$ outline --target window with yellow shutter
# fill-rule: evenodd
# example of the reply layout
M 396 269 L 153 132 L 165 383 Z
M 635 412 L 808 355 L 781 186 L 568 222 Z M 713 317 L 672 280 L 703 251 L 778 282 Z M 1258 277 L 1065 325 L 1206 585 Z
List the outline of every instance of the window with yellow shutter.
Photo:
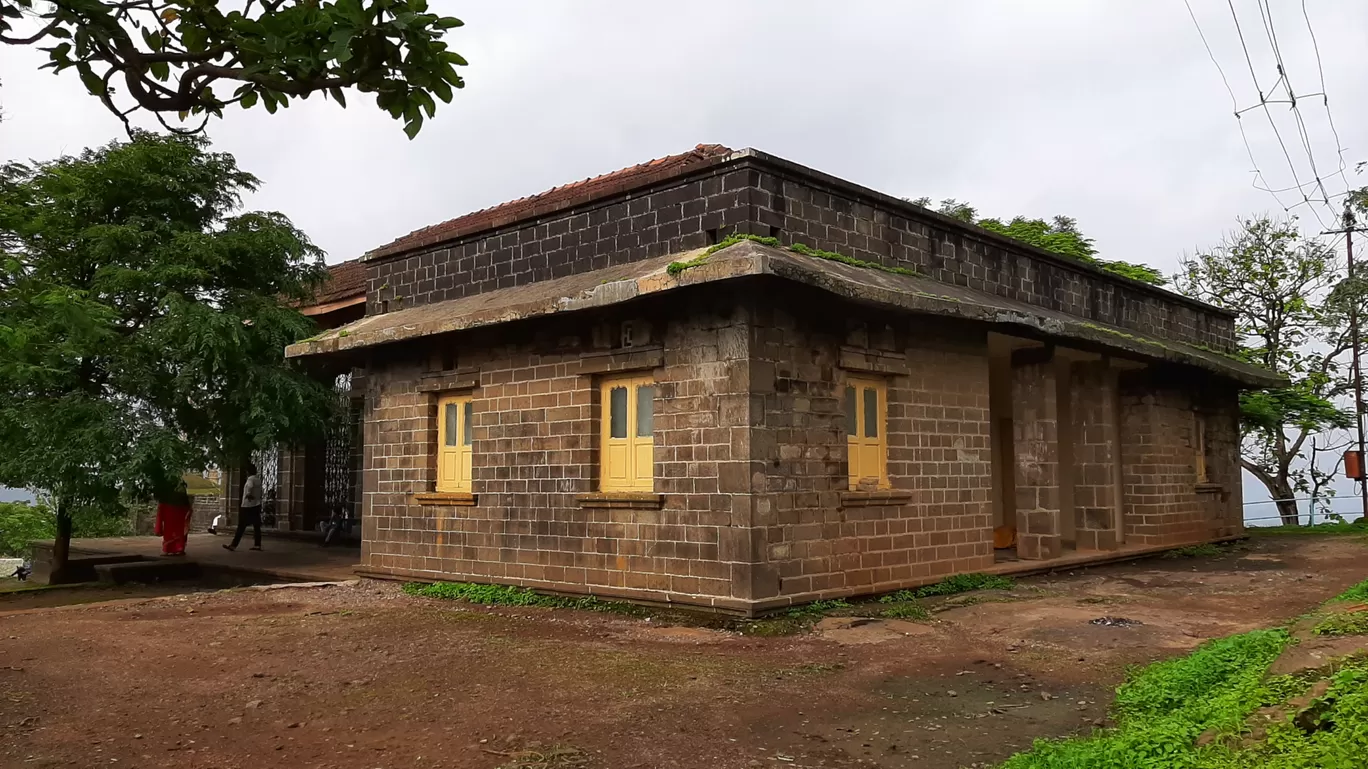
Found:
M 602 384 L 600 491 L 653 491 L 654 467 L 653 425 L 655 388 L 653 379 L 649 376 L 606 378 Z
M 871 484 L 877 488 L 888 488 L 887 467 L 887 392 L 886 383 L 875 379 L 848 377 L 844 398 L 849 467 L 849 487 L 853 490 L 861 488 L 862 483 L 867 487 Z
M 469 396 L 442 396 L 438 402 L 437 492 L 470 492 L 472 488 L 473 402 Z

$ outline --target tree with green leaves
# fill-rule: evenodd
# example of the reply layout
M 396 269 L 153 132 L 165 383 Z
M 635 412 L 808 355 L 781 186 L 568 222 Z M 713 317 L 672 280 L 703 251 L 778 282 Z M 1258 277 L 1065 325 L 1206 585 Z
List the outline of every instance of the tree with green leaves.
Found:
M 1085 236 L 1078 228 L 1076 219 L 1059 215 L 1049 221 L 1018 216 L 1007 222 L 994 218 L 979 218 L 977 209 L 970 204 L 951 198 L 942 200 L 935 208 L 939 213 L 1051 252 L 1063 255 L 1125 277 L 1163 287 L 1167 282 L 1160 270 L 1141 264 L 1099 259 L 1092 239 Z M 909 201 L 924 208 L 934 208 L 930 198 L 925 197 Z
M 261 106 L 273 113 L 294 99 L 320 94 L 344 105 L 347 88 L 375 95 L 379 107 L 402 121 L 410 139 L 435 112 L 436 101 L 448 102 L 464 82 L 455 68 L 467 63 L 442 40 L 447 31 L 463 24 L 459 19 L 430 12 L 427 0 L 245 0 L 241 3 L 221 3 L 214 0 L 0 0 L 0 44 L 42 46 L 54 71 L 75 69 L 86 89 L 126 123 L 136 111 L 151 112 L 171 131 L 196 132 L 230 105 Z M 189 127 L 167 123 L 168 114 L 189 122 Z
M 1352 344 L 1347 315 L 1353 303 L 1363 304 L 1359 280 L 1348 281 L 1335 251 L 1321 240 L 1302 236 L 1294 220 L 1247 219 L 1217 247 L 1183 260 L 1175 280 L 1180 292 L 1235 312 L 1240 357 L 1289 378 L 1290 387 L 1246 392 L 1241 397 L 1243 467 L 1266 487 L 1285 525 L 1299 523 L 1297 496 L 1328 485 L 1322 469 L 1311 465 L 1308 442 L 1331 431 L 1347 429 L 1353 425 L 1353 413 L 1343 403 L 1352 390 L 1348 357 Z
M 211 152 L 205 139 L 135 133 L 132 139 L 49 162 L 0 166 L 0 485 L 44 489 L 57 515 L 57 566 L 64 565 L 75 512 L 116 507 L 121 499 L 145 498 L 177 480 L 185 470 L 235 463 L 255 448 L 318 436 L 336 404 L 331 390 L 284 360 L 284 347 L 314 332 L 313 323 L 294 309 L 325 275 L 320 251 L 280 213 L 239 211 L 242 193 L 256 189 L 257 179 L 239 169 L 231 155 Z

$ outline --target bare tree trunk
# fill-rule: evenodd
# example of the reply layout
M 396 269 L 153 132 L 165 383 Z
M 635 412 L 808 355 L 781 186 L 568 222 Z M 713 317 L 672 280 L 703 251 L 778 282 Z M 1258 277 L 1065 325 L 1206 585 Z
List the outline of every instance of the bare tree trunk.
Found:
M 1288 525 L 1293 526 L 1300 525 L 1299 510 L 1296 501 L 1292 499 L 1292 493 L 1290 489 L 1279 493 L 1279 498 L 1276 504 L 1283 525 Z
M 1300 525 L 1300 519 L 1298 505 L 1294 498 L 1295 494 L 1289 483 L 1285 474 L 1273 475 L 1242 456 L 1241 465 L 1262 483 L 1274 501 L 1283 525 Z
M 59 584 L 65 581 L 70 552 L 70 545 L 73 528 L 73 521 L 70 509 L 61 497 L 55 499 L 57 519 L 49 581 L 52 584 Z

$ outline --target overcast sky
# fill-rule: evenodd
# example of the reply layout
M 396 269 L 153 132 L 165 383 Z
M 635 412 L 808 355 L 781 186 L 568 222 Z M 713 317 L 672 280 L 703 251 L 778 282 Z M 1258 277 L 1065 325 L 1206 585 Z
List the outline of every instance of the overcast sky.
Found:
M 1106 257 L 1147 262 L 1170 271 L 1184 252 L 1212 243 L 1241 214 L 1280 209 L 1270 195 L 1252 188 L 1252 171 L 1228 94 L 1182 0 L 1115 2 L 689 2 L 432 2 L 434 8 L 467 21 L 449 40 L 469 61 L 466 87 L 410 142 L 397 123 L 358 96 L 346 110 L 315 98 L 276 115 L 235 110 L 210 127 L 213 140 L 265 183 L 249 205 L 285 212 L 337 261 L 354 257 L 410 230 L 562 183 L 709 143 L 755 147 L 892 194 L 970 200 L 986 215 L 1073 215 Z M 40 52 L 0 45 L 0 159 L 48 158 L 120 137 L 121 127 L 70 75 L 39 71 Z M 1352 164 L 1368 158 L 1368 108 L 1364 42 L 1368 37 L 1368 3 L 1307 0 L 1340 142 L 1353 181 Z M 1300 0 L 1268 0 L 1289 80 L 1298 95 L 1321 91 L 1320 78 Z M 1259 103 L 1225 0 L 1190 0 L 1241 107 Z M 1291 172 L 1262 109 L 1243 118 L 1257 164 L 1273 187 L 1290 186 Z M 1236 0 L 1242 29 L 1265 92 L 1278 78 L 1256 0 Z M 1318 98 L 1299 103 L 1321 176 L 1339 170 L 1339 153 Z M 1301 182 L 1312 179 L 1309 162 L 1287 105 L 1271 107 Z M 1346 189 L 1342 176 L 1326 181 L 1332 195 Z M 1298 212 L 1319 229 L 1305 205 Z
M 1183 0 L 942 2 L 742 0 L 679 3 L 607 2 L 463 2 L 432 0 L 433 9 L 458 16 L 468 24 L 450 35 L 451 45 L 468 58 L 467 87 L 409 142 L 397 123 L 355 95 L 348 110 L 316 98 L 274 115 L 234 110 L 210 128 L 213 140 L 265 183 L 248 205 L 285 212 L 337 261 L 352 258 L 411 230 L 546 188 L 709 143 L 758 148 L 894 195 L 969 200 L 986 216 L 1074 216 L 1107 258 L 1146 262 L 1171 273 L 1182 254 L 1215 243 L 1240 215 L 1282 211 L 1272 195 L 1253 188 L 1255 167 L 1275 189 L 1312 181 L 1311 157 L 1331 196 L 1367 183 L 1352 167 L 1368 158 L 1368 2 L 1305 0 L 1319 47 L 1319 67 L 1301 0 L 1267 0 L 1288 80 L 1298 97 L 1310 156 L 1287 104 L 1251 109 L 1239 123 L 1219 65 L 1241 110 L 1259 106 L 1257 80 L 1270 99 L 1286 99 L 1257 0 L 1234 0 L 1253 75 L 1226 0 L 1190 0 L 1217 62 L 1211 61 Z M 40 52 L 0 45 L 0 159 L 49 158 L 121 137 L 121 125 L 84 91 L 75 75 L 39 72 Z M 1339 140 L 1335 142 L 1321 98 L 1321 67 Z M 1322 229 L 1308 205 L 1296 209 L 1308 232 Z M 1283 192 L 1283 205 L 1301 201 L 1300 192 Z M 1254 161 L 1240 136 L 1243 123 Z

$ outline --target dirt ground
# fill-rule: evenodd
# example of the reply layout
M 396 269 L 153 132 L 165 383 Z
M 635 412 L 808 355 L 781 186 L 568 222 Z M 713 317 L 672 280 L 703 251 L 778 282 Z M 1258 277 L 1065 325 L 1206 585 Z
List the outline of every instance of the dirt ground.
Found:
M 1287 621 L 1368 576 L 1368 545 L 1361 539 L 1322 537 L 1256 538 L 1218 557 L 1155 559 L 1026 579 L 1011 591 L 968 594 L 943 601 L 929 623 L 830 617 L 808 634 L 765 638 L 602 613 L 524 608 L 488 608 L 405 596 L 395 584 L 372 582 L 340 587 L 245 590 L 166 596 L 123 596 L 111 602 L 52 608 L 17 606 L 0 592 L 0 765 L 19 767 L 334 767 L 341 768 L 571 766 L 604 769 L 684 767 L 915 767 L 919 769 L 988 765 L 1028 746 L 1033 738 L 1084 732 L 1103 722 L 1112 691 L 1130 665 L 1182 653 L 1206 639 Z M 535 746 L 567 748 L 557 763 L 518 763 L 513 755 Z

